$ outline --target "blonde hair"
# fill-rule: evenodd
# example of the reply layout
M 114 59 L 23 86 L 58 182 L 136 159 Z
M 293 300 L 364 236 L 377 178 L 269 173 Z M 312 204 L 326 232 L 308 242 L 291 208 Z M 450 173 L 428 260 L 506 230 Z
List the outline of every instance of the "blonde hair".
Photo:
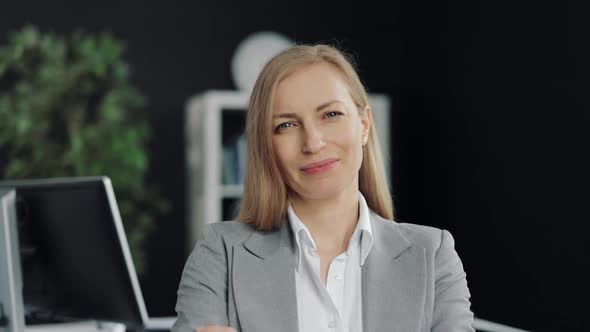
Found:
M 323 62 L 331 64 L 340 70 L 347 81 L 352 99 L 361 112 L 369 105 L 368 96 L 350 59 L 333 46 L 321 45 L 297 45 L 278 54 L 265 65 L 254 86 L 251 96 L 246 120 L 247 162 L 244 183 L 244 193 L 238 217 L 240 221 L 253 224 L 258 230 L 266 231 L 280 228 L 287 209 L 287 186 L 282 176 L 273 151 L 272 135 L 273 131 L 272 120 L 272 109 L 274 94 L 277 85 L 291 73 L 302 66 Z M 359 190 L 363 195 L 370 209 L 386 219 L 393 219 L 393 207 L 391 195 L 384 169 L 381 152 L 374 123 L 372 123 L 367 142 L 363 149 L 363 159 L 359 172 Z

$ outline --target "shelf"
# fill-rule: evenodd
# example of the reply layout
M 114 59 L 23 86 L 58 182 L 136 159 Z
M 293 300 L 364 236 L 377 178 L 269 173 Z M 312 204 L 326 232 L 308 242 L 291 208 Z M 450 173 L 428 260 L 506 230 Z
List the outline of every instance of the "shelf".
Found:
M 242 196 L 243 192 L 243 185 L 239 184 L 235 185 L 222 185 L 221 188 L 221 194 L 222 198 L 239 198 Z

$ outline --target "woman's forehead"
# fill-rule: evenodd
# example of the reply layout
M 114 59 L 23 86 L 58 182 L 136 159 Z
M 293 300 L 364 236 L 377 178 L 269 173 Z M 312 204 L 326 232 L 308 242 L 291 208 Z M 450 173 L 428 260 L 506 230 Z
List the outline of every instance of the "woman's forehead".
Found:
M 273 113 L 287 111 L 292 111 L 310 109 L 314 109 L 319 106 L 330 101 L 338 101 L 342 103 L 347 103 L 352 102 L 348 85 L 343 75 L 335 66 L 325 63 L 319 63 L 299 68 L 291 73 L 277 85 L 274 95 L 273 108 Z

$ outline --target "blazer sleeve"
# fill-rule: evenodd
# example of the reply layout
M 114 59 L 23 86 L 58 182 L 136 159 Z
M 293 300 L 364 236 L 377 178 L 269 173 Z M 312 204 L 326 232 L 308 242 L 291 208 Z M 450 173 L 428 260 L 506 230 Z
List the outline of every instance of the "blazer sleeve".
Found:
M 196 328 L 211 325 L 228 326 L 227 303 L 227 259 L 226 250 L 220 236 L 211 225 L 205 225 L 201 235 L 187 261 L 184 268 L 179 286 L 176 306 L 177 318 L 171 330 L 173 332 L 194 332 Z
M 470 308 L 470 294 L 467 284 L 466 277 L 461 260 L 454 248 L 454 240 L 451 234 L 447 230 L 442 230 L 440 247 L 437 250 L 435 258 L 435 291 L 434 308 L 431 331 L 439 332 L 458 331 L 474 331 L 472 326 L 473 320 L 473 314 Z

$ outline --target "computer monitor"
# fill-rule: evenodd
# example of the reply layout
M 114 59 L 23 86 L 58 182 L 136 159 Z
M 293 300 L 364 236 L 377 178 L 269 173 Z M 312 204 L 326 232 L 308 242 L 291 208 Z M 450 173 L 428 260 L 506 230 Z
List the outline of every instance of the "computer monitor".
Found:
M 0 188 L 0 331 L 11 332 L 22 332 L 24 329 L 24 318 L 22 298 L 22 282 L 20 268 L 20 258 L 17 232 L 16 209 L 16 193 L 14 189 L 4 189 Z
M 0 188 L 15 188 L 23 284 L 23 298 L 26 324 L 89 319 L 120 322 L 132 328 L 140 328 L 146 325 L 148 316 L 125 234 L 111 182 L 108 177 L 92 177 L 9 181 L 0 182 Z

